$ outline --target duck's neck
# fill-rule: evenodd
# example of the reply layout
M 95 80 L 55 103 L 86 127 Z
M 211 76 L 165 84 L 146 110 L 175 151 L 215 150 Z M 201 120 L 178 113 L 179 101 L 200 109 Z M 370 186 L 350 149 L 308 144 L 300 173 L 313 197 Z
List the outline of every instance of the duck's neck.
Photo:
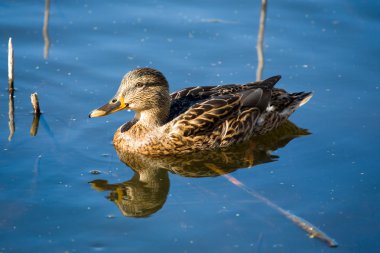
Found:
M 138 122 L 137 123 L 143 126 L 148 129 L 151 129 L 159 127 L 165 124 L 167 120 L 169 114 L 169 110 L 166 106 L 162 108 L 154 108 L 136 113 L 136 117 L 138 118 Z

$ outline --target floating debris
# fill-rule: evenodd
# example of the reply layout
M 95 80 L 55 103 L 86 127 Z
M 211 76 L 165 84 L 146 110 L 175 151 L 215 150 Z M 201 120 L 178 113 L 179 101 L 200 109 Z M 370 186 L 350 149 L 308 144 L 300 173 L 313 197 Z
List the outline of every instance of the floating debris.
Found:
M 113 219 L 117 217 L 113 214 L 108 214 L 106 217 L 109 219 Z
M 206 23 L 219 23 L 232 24 L 236 24 L 239 22 L 234 21 L 230 21 L 217 18 L 204 18 L 200 20 L 201 22 Z
M 101 173 L 101 171 L 99 170 L 92 170 L 88 172 L 91 174 L 96 175 L 102 174 Z

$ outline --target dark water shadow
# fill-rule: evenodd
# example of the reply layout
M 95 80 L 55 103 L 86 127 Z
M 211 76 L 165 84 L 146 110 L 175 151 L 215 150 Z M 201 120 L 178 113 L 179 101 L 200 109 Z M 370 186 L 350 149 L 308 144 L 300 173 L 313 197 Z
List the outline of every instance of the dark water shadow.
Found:
M 230 173 L 243 168 L 249 168 L 257 165 L 274 161 L 279 157 L 271 154 L 271 152 L 284 147 L 294 138 L 310 134 L 307 130 L 299 128 L 288 120 L 278 128 L 263 136 L 256 137 L 246 142 L 232 146 L 228 148 L 211 151 L 206 151 L 177 156 L 149 157 L 137 154 L 127 153 L 119 153 L 120 160 L 134 171 L 134 176 L 129 180 L 122 183 L 113 184 L 108 182 L 107 180 L 99 179 L 90 182 L 91 187 L 98 191 L 109 191 L 107 198 L 116 204 L 124 216 L 135 217 L 146 217 L 160 210 L 166 201 L 170 186 L 169 172 L 173 173 L 180 176 L 196 178 L 205 177 L 215 177 Z

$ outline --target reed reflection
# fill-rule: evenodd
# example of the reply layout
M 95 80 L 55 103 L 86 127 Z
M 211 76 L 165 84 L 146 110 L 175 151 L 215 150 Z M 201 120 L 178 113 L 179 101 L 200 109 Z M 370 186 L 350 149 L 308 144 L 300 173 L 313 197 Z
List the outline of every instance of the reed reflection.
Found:
M 109 183 L 105 180 L 100 179 L 90 182 L 92 188 L 98 191 L 110 191 L 107 198 L 116 204 L 124 216 L 135 217 L 146 217 L 156 212 L 161 209 L 165 202 L 169 191 L 170 182 L 168 172 L 176 174 L 180 176 L 197 178 L 200 177 L 214 177 L 233 172 L 239 169 L 251 167 L 260 164 L 275 161 L 278 157 L 271 154 L 271 151 L 284 147 L 293 139 L 297 137 L 309 134 L 307 130 L 299 128 L 288 120 L 279 127 L 268 134 L 254 138 L 246 142 L 224 149 L 200 152 L 177 156 L 151 157 L 136 154 L 126 153 L 119 153 L 120 160 L 133 170 L 135 174 L 131 179 L 125 182 L 117 184 Z
M 257 40 L 257 50 L 258 64 L 256 72 L 256 81 L 262 80 L 262 76 L 264 64 L 264 60 L 263 43 L 264 38 L 265 24 L 267 8 L 267 0 L 262 0 L 260 16 L 259 23 L 259 28 Z
M 40 114 L 34 114 L 33 117 L 33 119 L 30 130 L 30 135 L 32 136 L 36 136 L 38 131 L 40 116 Z
M 8 141 L 11 141 L 15 131 L 15 127 L 14 112 L 14 90 L 12 89 L 13 90 L 9 90 L 9 113 L 8 111 L 9 119 L 9 134 Z
M 50 10 L 50 0 L 45 0 L 44 18 L 43 29 L 42 28 L 44 43 L 44 58 L 45 60 L 48 59 L 49 50 L 50 42 L 48 32 L 48 26 Z

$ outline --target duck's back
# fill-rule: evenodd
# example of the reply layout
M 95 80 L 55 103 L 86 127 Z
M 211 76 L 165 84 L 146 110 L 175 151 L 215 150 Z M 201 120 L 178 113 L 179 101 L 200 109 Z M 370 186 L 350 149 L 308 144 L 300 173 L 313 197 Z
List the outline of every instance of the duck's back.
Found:
M 280 80 L 280 76 L 275 76 L 262 81 L 241 85 L 205 86 L 190 87 L 171 94 L 172 100 L 171 110 L 168 120 L 168 124 L 171 128 L 170 133 L 170 137 L 176 143 L 184 144 L 181 149 L 187 150 L 200 149 L 206 149 L 229 146 L 233 143 L 244 141 L 253 136 L 264 134 L 278 126 L 283 122 L 300 106 L 305 103 L 311 98 L 311 93 L 306 93 L 302 92 L 289 94 L 285 90 L 272 88 Z
M 187 110 L 192 106 L 197 103 L 203 102 L 203 101 L 221 96 L 226 95 L 237 93 L 247 90 L 254 90 L 263 87 L 264 81 L 259 81 L 257 82 L 249 83 L 241 85 L 241 84 L 216 85 L 214 86 L 195 86 L 186 88 L 175 92 L 171 94 L 172 102 L 169 116 L 167 121 L 170 121 Z M 280 76 L 272 77 L 275 84 L 280 78 Z

